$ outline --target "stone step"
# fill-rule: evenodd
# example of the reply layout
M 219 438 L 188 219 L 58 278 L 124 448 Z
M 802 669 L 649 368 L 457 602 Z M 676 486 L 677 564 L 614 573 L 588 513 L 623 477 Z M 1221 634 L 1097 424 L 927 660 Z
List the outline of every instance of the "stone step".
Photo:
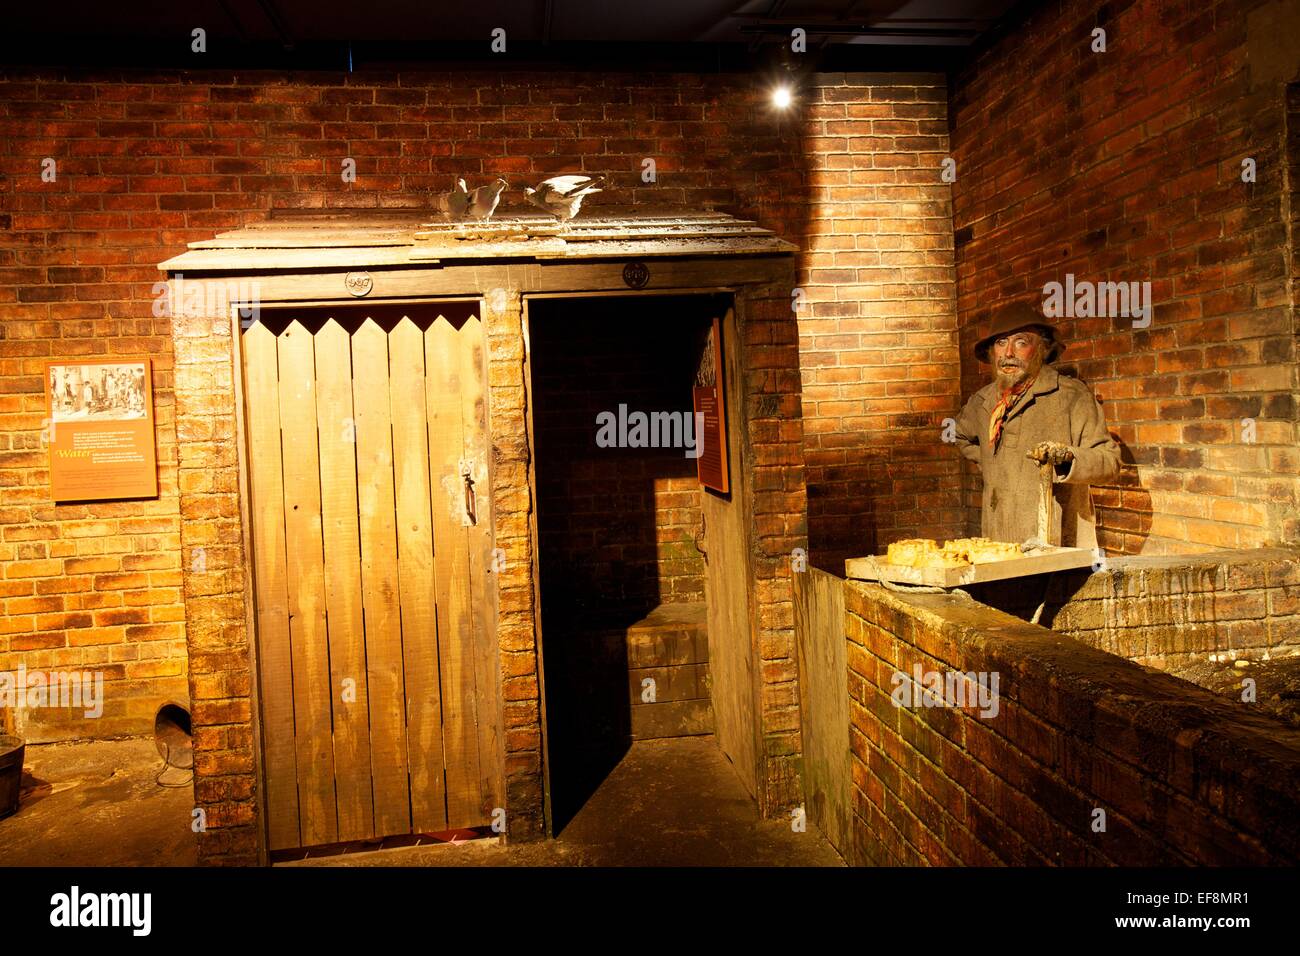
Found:
M 635 668 L 629 668 L 629 689 L 631 705 L 635 706 L 640 704 L 706 698 L 710 697 L 708 664 L 703 663 Z M 647 679 L 653 680 L 653 700 L 646 700 Z
M 626 635 L 628 669 L 708 663 L 708 650 L 705 603 L 700 602 L 677 604 L 663 604 L 651 611 L 646 617 L 627 628 Z
M 714 724 L 709 681 L 706 605 L 702 602 L 661 605 L 626 630 L 626 642 L 632 739 L 647 739 L 699 735 L 713 732 Z M 646 702 L 644 680 L 654 679 L 654 700 Z
M 700 735 L 714 733 L 714 719 L 711 703 L 708 699 L 696 699 L 650 704 L 639 704 L 631 708 L 631 735 L 634 740 Z

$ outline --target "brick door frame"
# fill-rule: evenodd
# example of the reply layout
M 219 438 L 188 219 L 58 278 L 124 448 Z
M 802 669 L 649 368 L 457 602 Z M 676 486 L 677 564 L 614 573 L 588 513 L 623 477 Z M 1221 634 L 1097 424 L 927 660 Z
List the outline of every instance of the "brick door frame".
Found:
M 202 811 L 198 853 L 203 864 L 269 864 L 262 780 L 262 753 L 256 654 L 238 311 L 225 306 L 172 316 L 183 590 L 194 735 L 196 811 Z M 581 264 L 468 266 L 424 271 L 371 268 L 375 304 L 417 301 L 478 300 L 485 332 L 494 556 L 504 557 L 493 592 L 501 680 L 497 684 L 504 721 L 502 761 L 506 840 L 543 840 L 547 834 L 539 632 L 536 610 L 535 497 L 529 436 L 524 296 L 554 290 L 561 271 L 573 294 L 637 294 L 623 281 L 623 262 Z M 735 300 L 746 410 L 743 441 L 753 469 L 750 522 L 759 737 L 758 804 L 763 817 L 774 818 L 802 801 L 800 721 L 793 632 L 792 555 L 807 548 L 807 509 L 797 325 L 791 306 L 795 272 L 792 255 L 708 259 L 708 270 L 726 285 L 698 287 L 699 260 L 685 260 L 676 282 L 673 262 L 655 268 L 665 278 L 646 294 L 732 293 Z M 266 307 L 313 307 L 348 302 L 339 296 L 345 273 L 309 275 L 283 269 L 279 275 L 258 275 Z M 184 278 L 185 286 L 229 285 L 232 277 Z M 225 301 L 204 288 L 203 303 Z

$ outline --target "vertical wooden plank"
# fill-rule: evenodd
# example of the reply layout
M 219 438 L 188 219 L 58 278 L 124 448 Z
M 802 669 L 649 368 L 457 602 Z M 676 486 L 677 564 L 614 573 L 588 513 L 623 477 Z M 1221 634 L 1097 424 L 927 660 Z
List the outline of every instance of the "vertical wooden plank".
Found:
M 476 690 L 469 568 L 466 487 L 461 467 L 464 456 L 464 427 L 461 400 L 461 363 L 458 332 L 441 316 L 425 332 L 425 352 L 430 478 L 435 549 L 435 581 L 442 696 L 448 827 L 481 826 L 479 750 L 475 712 Z
M 390 389 L 397 524 L 398 571 L 407 719 L 407 752 L 410 776 L 412 828 L 418 832 L 440 832 L 447 828 L 440 699 L 430 482 L 423 332 L 406 316 L 390 334 Z
M 850 795 L 850 723 L 845 618 L 844 579 L 811 566 L 804 572 L 793 574 L 793 598 L 800 695 L 804 783 L 808 814 L 842 857 L 848 859 L 851 853 L 852 815 Z
M 351 344 L 348 332 L 332 319 L 314 336 L 326 601 L 329 655 L 334 714 L 334 751 L 339 841 L 352 841 L 376 836 L 371 785 L 369 702 L 360 574 L 361 567 L 357 488 L 355 425 L 352 398 Z
M 293 653 L 293 686 L 301 834 L 304 846 L 337 842 L 338 831 L 334 785 L 331 696 L 325 609 L 319 466 L 316 419 L 314 349 L 311 333 L 297 320 L 278 337 L 280 419 L 284 468 L 284 502 L 290 637 Z
M 528 454 L 527 485 L 534 506 L 527 508 L 528 516 L 530 567 L 529 579 L 536 604 L 533 622 L 536 651 L 536 671 L 538 683 L 539 725 L 541 733 L 543 831 L 546 837 L 554 837 L 554 829 L 550 745 L 551 739 L 546 676 L 546 637 L 540 603 L 538 516 L 535 505 L 537 484 L 537 465 L 534 404 L 532 330 L 529 297 L 521 299 L 521 327 L 525 359 L 524 363 L 525 415 Z M 499 618 L 497 603 L 498 581 L 494 578 L 485 606 L 493 612 L 490 626 L 500 669 L 500 643 L 497 633 Z M 505 781 L 504 752 L 500 755 L 501 771 L 499 786 L 504 797 Z M 501 711 L 504 725 L 504 700 Z
M 352 336 L 353 400 L 357 446 L 358 504 L 360 516 L 361 570 L 370 708 L 371 760 L 376 830 L 383 836 L 411 832 L 403 676 L 403 661 L 399 611 L 398 572 L 387 335 L 371 318 Z
M 243 334 L 243 355 L 247 400 L 245 412 L 248 432 L 255 603 L 262 716 L 268 840 L 269 850 L 300 847 L 294 725 L 292 669 L 286 578 L 286 555 L 276 340 L 274 334 L 258 322 Z
M 760 800 L 758 725 L 758 673 L 751 602 L 752 581 L 748 477 L 742 462 L 745 400 L 739 360 L 739 336 L 734 311 L 729 309 L 722 325 L 723 369 L 731 483 L 730 496 L 723 496 L 705 488 L 701 493 L 707 555 L 704 584 L 707 607 L 709 658 L 717 741 L 751 794 Z
M 476 689 L 475 712 L 479 757 L 479 807 L 485 822 L 490 822 L 493 809 L 504 805 L 501 681 L 491 593 L 493 583 L 487 569 L 492 559 L 493 535 L 492 501 L 485 373 L 485 354 L 482 322 L 477 316 L 469 318 L 459 332 L 460 385 L 466 469 L 470 471 L 474 485 L 475 517 L 467 529 L 470 609 Z

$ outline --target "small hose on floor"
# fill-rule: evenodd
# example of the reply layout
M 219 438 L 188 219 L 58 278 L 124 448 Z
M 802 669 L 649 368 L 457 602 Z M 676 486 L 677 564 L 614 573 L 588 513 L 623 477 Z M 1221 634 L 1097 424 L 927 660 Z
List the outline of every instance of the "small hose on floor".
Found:
M 155 777 L 155 784 L 163 788 L 178 789 L 191 786 L 193 781 L 193 772 L 192 768 L 186 768 L 173 765 L 170 760 L 170 745 L 165 741 L 162 742 L 166 752 L 164 755 L 164 766 L 161 772 Z M 185 770 L 189 770 L 189 778 L 183 783 L 164 783 L 162 778 L 170 769 Z

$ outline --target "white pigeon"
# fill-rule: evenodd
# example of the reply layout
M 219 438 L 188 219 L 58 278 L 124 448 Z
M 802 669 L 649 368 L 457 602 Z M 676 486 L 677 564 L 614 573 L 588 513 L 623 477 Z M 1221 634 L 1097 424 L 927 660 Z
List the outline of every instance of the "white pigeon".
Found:
M 438 195 L 436 205 L 438 211 L 452 220 L 463 220 L 471 203 L 466 183 L 463 178 L 457 178 L 456 186 L 452 191 L 444 193 Z
M 506 180 L 499 178 L 491 184 L 475 189 L 469 196 L 469 204 L 468 213 L 473 218 L 483 220 L 489 219 L 497 207 L 502 193 L 508 185 Z
M 579 210 L 584 197 L 589 194 L 601 191 L 599 187 L 605 180 L 604 176 L 590 177 L 578 175 L 567 175 L 550 178 L 538 184 L 536 188 L 526 187 L 524 192 L 533 204 L 551 213 L 562 221 L 568 221 L 575 217 Z

